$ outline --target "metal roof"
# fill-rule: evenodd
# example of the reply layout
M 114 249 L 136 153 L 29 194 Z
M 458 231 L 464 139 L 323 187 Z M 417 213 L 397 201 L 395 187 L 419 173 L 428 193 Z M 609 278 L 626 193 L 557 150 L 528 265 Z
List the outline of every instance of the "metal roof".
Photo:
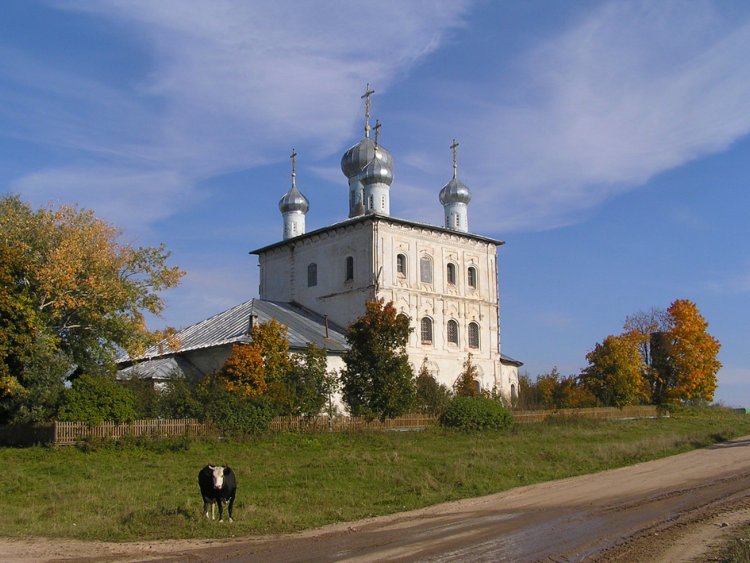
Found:
M 382 215 L 375 213 L 365 215 L 344 220 L 329 226 L 320 228 L 297 236 L 293 238 L 287 239 L 250 251 L 249 254 L 258 255 L 275 248 L 288 244 L 292 244 L 304 239 L 312 237 L 328 231 L 334 230 L 360 222 L 373 221 L 381 221 L 421 228 L 449 234 L 455 236 L 477 240 L 498 246 L 505 245 L 504 241 L 491 238 L 466 232 L 452 230 L 442 227 L 397 218 L 390 216 Z
M 171 347 L 167 339 L 149 348 L 139 358 L 121 357 L 117 363 L 127 363 L 133 360 L 138 360 L 172 356 L 184 352 L 232 343 L 250 341 L 250 318 L 255 315 L 258 323 L 265 323 L 273 319 L 287 327 L 287 338 L 290 350 L 299 350 L 304 348 L 310 343 L 330 351 L 342 353 L 348 349 L 343 328 L 330 321 L 326 321 L 325 317 L 295 303 L 252 299 L 179 331 L 170 340 L 175 344 Z
M 501 362 L 519 367 L 523 365 L 523 362 L 514 359 L 506 355 L 501 353 Z

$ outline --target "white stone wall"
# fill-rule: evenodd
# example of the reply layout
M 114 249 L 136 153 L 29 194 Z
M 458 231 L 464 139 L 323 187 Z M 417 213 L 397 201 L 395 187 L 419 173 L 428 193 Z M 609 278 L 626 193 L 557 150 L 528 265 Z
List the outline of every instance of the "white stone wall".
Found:
M 261 276 L 260 298 L 269 300 L 295 301 L 345 327 L 364 313 L 366 301 L 375 295 L 387 301 L 393 301 L 398 311 L 408 316 L 414 330 L 410 336 L 407 351 L 416 374 L 426 357 L 431 372 L 440 382 L 452 387 L 470 353 L 479 373 L 479 380 L 483 389 L 497 389 L 509 399 L 513 383 L 517 386 L 517 373 L 503 369 L 500 362 L 498 313 L 497 252 L 494 242 L 426 226 L 374 217 L 329 229 L 266 251 L 260 254 Z M 427 256 L 432 263 L 431 282 L 424 282 L 420 276 L 420 260 Z M 425 316 L 432 320 L 432 342 L 422 342 L 421 321 Z M 479 347 L 469 347 L 468 330 L 471 322 L 479 326 Z M 449 319 L 458 323 L 458 343 L 448 342 L 447 328 Z M 307 269 L 310 263 L 317 264 L 317 285 L 308 286 Z M 346 280 L 346 260 L 350 256 L 354 262 L 353 280 Z M 405 257 L 406 271 L 402 274 L 397 271 L 397 257 L 400 253 Z M 455 283 L 450 283 L 447 272 L 449 262 L 455 269 Z M 469 284 L 468 268 L 475 270 L 475 288 Z

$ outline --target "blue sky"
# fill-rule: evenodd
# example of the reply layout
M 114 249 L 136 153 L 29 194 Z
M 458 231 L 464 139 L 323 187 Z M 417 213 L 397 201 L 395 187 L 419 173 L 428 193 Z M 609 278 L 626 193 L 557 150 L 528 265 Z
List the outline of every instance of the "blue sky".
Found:
M 181 287 L 165 294 L 168 310 L 158 325 L 186 326 L 258 294 L 257 261 L 248 251 L 279 240 L 283 230 L 277 202 L 290 185 L 290 149 L 298 150 L 297 185 L 310 201 L 308 231 L 345 218 L 348 212 L 347 183 L 338 166 L 342 153 L 362 136 L 362 93 L 367 82 L 373 84 L 372 115 L 383 123 L 379 141 L 393 153 L 396 168 L 390 203 L 393 216 L 441 225 L 438 191 L 452 176 L 450 141 L 459 139 L 459 176 L 474 193 L 469 209 L 470 231 L 507 241 L 500 251 L 502 348 L 533 377 L 556 366 L 566 376 L 586 366 L 585 354 L 608 335 L 620 333 L 625 316 L 685 298 L 695 301 L 722 345 L 717 399 L 731 405 L 750 406 L 750 225 L 750 2 L 612 2 L 411 0 L 349 1 L 59 1 L 5 0 L 0 7 L 0 187 L 36 205 L 77 203 L 122 228 L 124 240 L 140 244 L 165 243 L 187 275 Z

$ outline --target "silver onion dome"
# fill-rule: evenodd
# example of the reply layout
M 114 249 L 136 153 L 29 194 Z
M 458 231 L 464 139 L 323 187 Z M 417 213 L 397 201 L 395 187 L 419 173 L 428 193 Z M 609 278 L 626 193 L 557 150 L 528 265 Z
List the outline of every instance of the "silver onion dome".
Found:
M 360 179 L 363 184 L 383 183 L 390 186 L 393 181 L 393 158 L 389 151 L 379 146 L 375 148 L 374 156 L 361 172 Z
M 454 176 L 441 190 L 439 194 L 440 203 L 444 205 L 450 203 L 461 203 L 468 204 L 471 199 L 471 193 L 468 187 Z
M 293 184 L 291 188 L 279 201 L 279 208 L 282 214 L 284 213 L 298 211 L 306 214 L 309 208 L 309 203 L 307 199 L 296 187 L 297 186 Z

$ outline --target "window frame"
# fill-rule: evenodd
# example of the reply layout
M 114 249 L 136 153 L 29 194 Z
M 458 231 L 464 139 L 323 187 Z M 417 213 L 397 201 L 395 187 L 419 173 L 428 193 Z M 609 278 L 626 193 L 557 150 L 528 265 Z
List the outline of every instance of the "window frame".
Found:
M 468 347 L 472 349 L 479 349 L 481 345 L 480 330 L 479 324 L 473 321 L 468 324 L 467 330 L 467 337 Z
M 446 280 L 448 285 L 455 286 L 456 284 L 456 273 L 457 269 L 455 264 L 453 262 L 449 262 L 446 266 Z
M 308 264 L 307 269 L 307 281 L 308 287 L 313 287 L 317 286 L 318 281 L 317 276 L 317 263 L 313 262 Z
M 429 284 L 432 285 L 434 277 L 433 274 L 433 260 L 431 256 L 425 254 L 420 258 L 419 265 L 419 279 L 421 283 Z M 426 279 L 428 276 L 429 280 Z
M 469 288 L 477 290 L 478 286 L 478 272 L 476 267 L 472 265 L 468 267 L 467 272 L 467 283 Z
M 354 277 L 354 260 L 353 256 L 346 256 L 345 277 L 345 281 L 348 282 L 353 281 Z
M 448 344 L 459 345 L 459 331 L 458 322 L 452 319 L 449 319 L 446 326 L 446 340 Z
M 422 344 L 428 345 L 432 345 L 434 338 L 434 324 L 431 318 L 425 315 L 420 321 L 420 340 Z
M 407 273 L 407 262 L 406 255 L 402 253 L 398 253 L 396 259 L 396 272 L 398 276 L 406 277 Z

